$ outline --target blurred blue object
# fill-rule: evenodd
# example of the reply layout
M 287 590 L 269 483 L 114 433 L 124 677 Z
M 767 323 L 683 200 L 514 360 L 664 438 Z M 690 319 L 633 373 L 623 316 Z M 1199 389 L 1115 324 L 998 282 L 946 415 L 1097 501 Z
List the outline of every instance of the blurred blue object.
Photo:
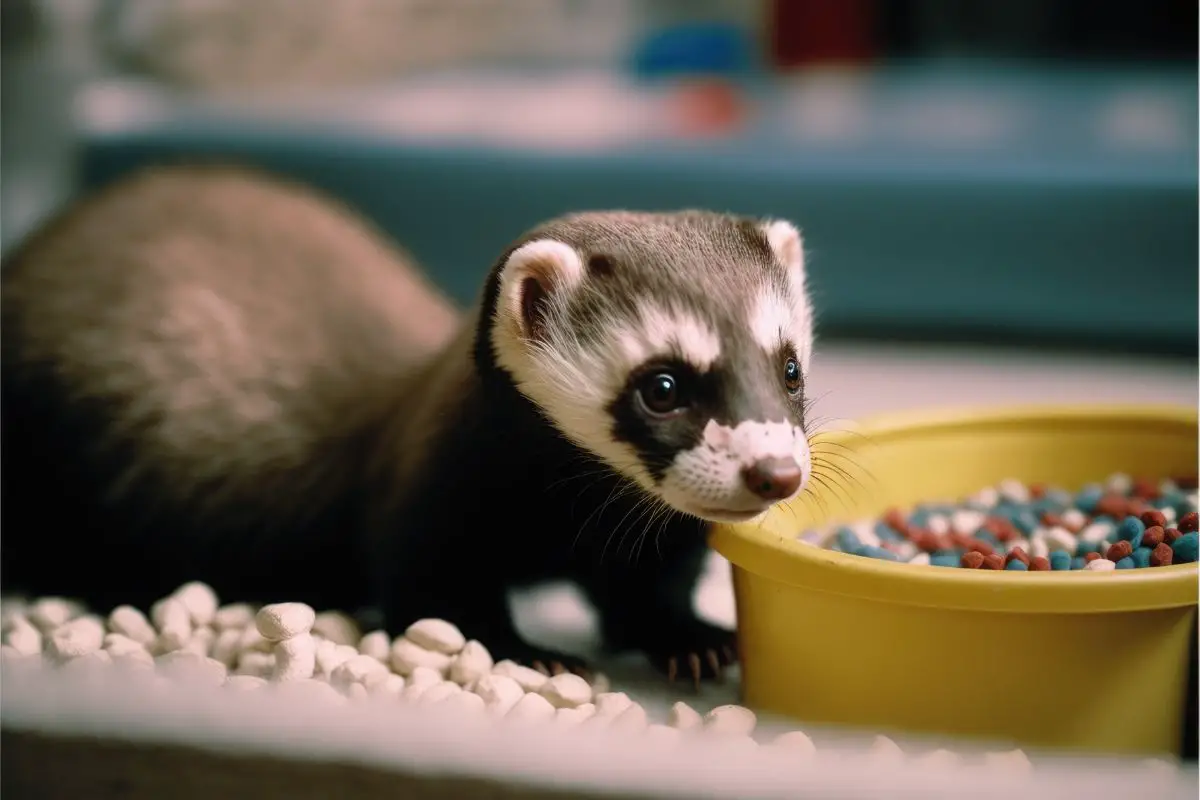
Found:
M 869 74 L 803 75 L 752 90 L 757 114 L 748 126 L 725 138 L 678 139 L 644 115 L 662 88 L 605 84 L 602 98 L 588 106 L 587 88 L 529 78 L 527 90 L 489 89 L 491 77 L 469 79 L 459 94 L 452 79 L 419 87 L 410 103 L 383 92 L 297 118 L 238 106 L 133 103 L 116 87 L 84 117 L 81 183 L 92 189 L 150 162 L 201 158 L 249 162 L 297 178 L 338 195 L 414 253 L 451 296 L 464 305 L 473 302 L 492 262 L 516 236 L 543 219 L 572 210 L 607 207 L 653 209 L 696 207 L 794 219 L 804 229 L 821 335 L 1073 344 L 1106 350 L 1135 349 L 1188 354 L 1196 353 L 1197 239 L 1197 109 L 1194 72 L 974 68 L 898 69 Z
M 643 78 L 656 78 L 683 75 L 732 75 L 748 73 L 756 66 L 755 45 L 748 32 L 736 25 L 723 23 L 684 23 L 670 26 L 651 32 L 635 47 L 632 68 L 634 73 Z

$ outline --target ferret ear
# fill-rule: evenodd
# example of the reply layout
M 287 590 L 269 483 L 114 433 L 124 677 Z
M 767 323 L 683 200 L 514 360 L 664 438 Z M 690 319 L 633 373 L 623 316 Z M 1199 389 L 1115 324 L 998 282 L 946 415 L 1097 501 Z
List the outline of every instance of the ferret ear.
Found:
M 803 285 L 805 280 L 805 262 L 801 232 L 792 223 L 785 220 L 769 220 L 762 223 L 761 228 L 773 253 L 780 263 Z
M 545 334 L 545 321 L 553 297 L 562 292 L 571 290 L 583 280 L 585 269 L 580 256 L 573 248 L 557 240 L 543 239 L 526 243 L 512 252 L 502 267 L 498 310 L 502 317 L 516 328 L 522 338 L 533 341 L 540 340 Z

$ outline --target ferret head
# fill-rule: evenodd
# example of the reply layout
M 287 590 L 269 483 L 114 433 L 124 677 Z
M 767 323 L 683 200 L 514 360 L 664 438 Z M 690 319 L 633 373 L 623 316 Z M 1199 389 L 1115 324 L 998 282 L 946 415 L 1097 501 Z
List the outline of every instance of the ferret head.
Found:
M 812 467 L 805 425 L 805 386 L 811 358 L 814 324 L 807 292 L 802 237 L 792 223 L 697 212 L 662 214 L 609 212 L 578 214 L 554 220 L 526 235 L 500 262 L 493 273 L 488 305 L 492 355 L 518 388 L 565 437 L 676 510 L 712 521 L 745 521 L 804 490 Z

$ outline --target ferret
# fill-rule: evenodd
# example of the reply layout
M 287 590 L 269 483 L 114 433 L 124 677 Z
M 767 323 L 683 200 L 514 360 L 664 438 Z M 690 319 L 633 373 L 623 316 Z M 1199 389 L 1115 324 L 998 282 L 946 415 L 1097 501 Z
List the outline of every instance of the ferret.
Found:
M 814 337 L 801 234 L 792 222 L 701 211 L 571 213 L 543 223 L 515 239 L 492 266 L 475 307 L 460 315 L 403 259 L 327 198 L 245 172 L 161 167 L 106 190 L 36 236 L 3 269 L 3 422 L 6 580 L 102 605 L 155 599 L 185 580 L 204 580 L 226 600 L 298 600 L 324 609 L 377 605 L 392 636 L 424 616 L 449 620 L 499 658 L 557 671 L 589 668 L 578 655 L 530 643 L 517 632 L 507 601 L 510 589 L 553 580 L 573 580 L 595 607 L 606 646 L 642 652 L 663 673 L 713 679 L 737 659 L 736 633 L 700 619 L 692 606 L 711 522 L 751 520 L 805 490 L 811 471 L 805 391 Z

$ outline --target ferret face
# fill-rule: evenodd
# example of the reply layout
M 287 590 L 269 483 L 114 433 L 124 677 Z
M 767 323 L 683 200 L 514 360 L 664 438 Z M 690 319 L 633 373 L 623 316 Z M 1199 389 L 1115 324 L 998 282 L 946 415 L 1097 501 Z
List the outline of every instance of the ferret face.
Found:
M 713 521 L 747 520 L 804 490 L 812 468 L 805 426 L 805 388 L 812 348 L 812 313 L 806 289 L 801 235 L 789 222 L 752 220 L 702 212 L 647 214 L 613 212 L 582 214 L 554 220 L 528 235 L 498 266 L 490 337 L 497 363 L 511 375 L 516 385 L 568 439 L 676 510 Z

